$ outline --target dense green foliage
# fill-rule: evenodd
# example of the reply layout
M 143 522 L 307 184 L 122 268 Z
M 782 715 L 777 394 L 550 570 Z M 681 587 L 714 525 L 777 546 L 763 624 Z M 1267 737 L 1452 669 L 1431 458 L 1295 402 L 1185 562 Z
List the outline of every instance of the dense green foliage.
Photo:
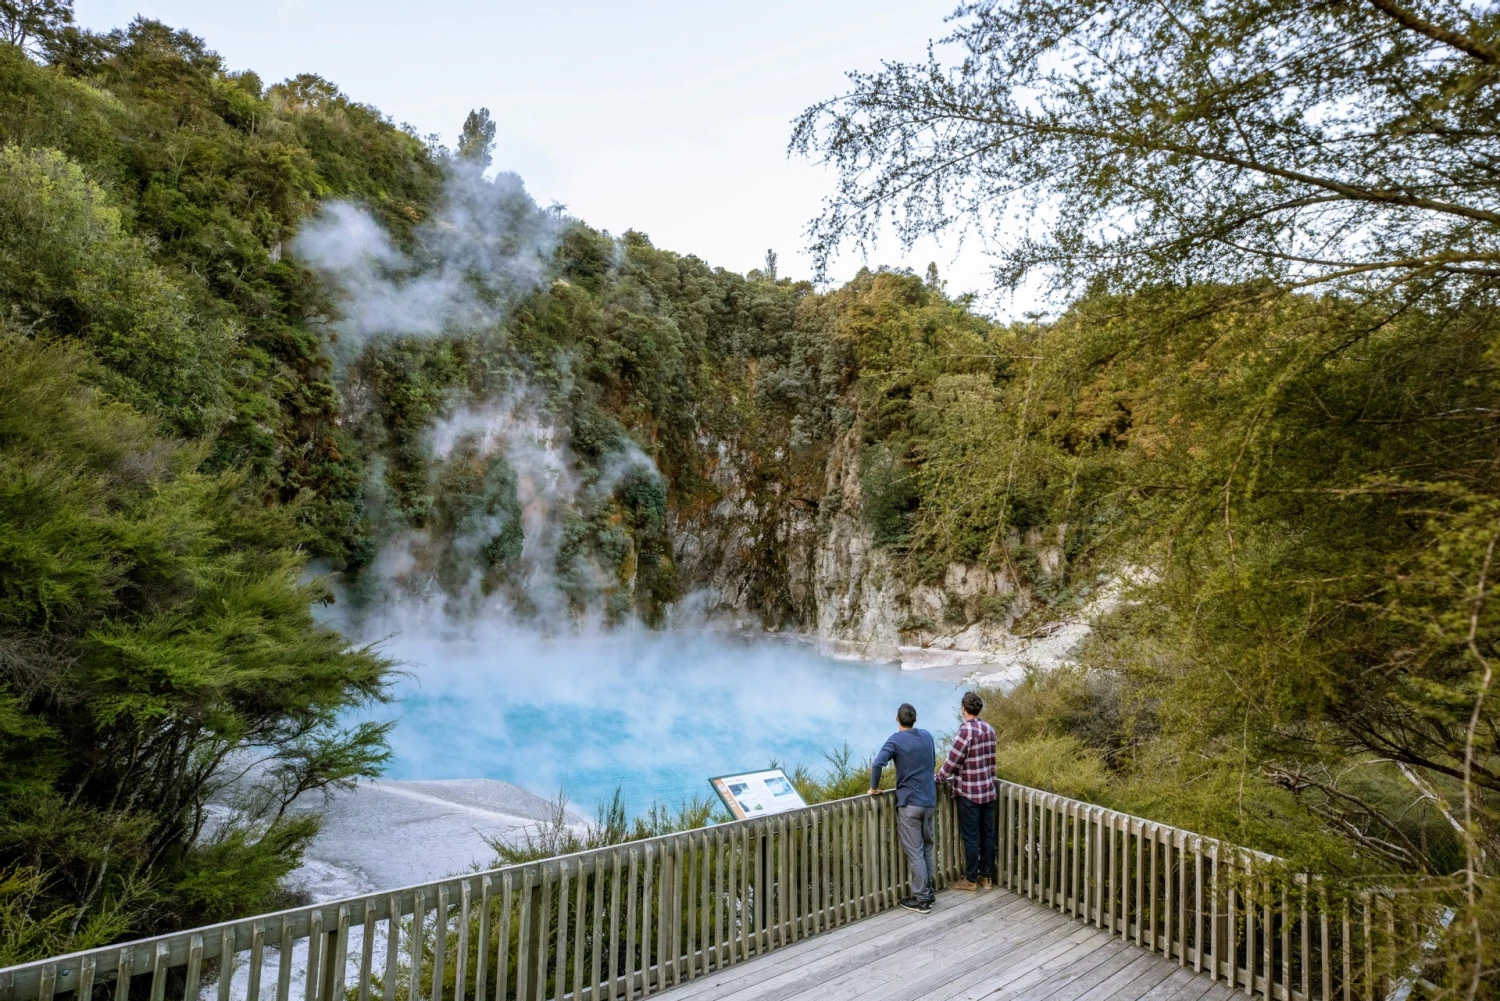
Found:
M 913 558 L 938 549 L 1007 567 L 1035 554 L 1022 525 L 1069 560 L 1053 598 L 1080 599 L 1104 577 L 1128 578 L 1127 601 L 1100 624 L 1079 671 L 1037 676 L 990 707 L 1009 740 L 1003 770 L 1023 780 L 1059 785 L 1340 872 L 1420 873 L 1428 902 L 1459 906 L 1438 948 L 1456 965 L 1432 974 L 1468 998 L 1493 991 L 1500 936 L 1495 860 L 1500 844 L 1500 713 L 1493 688 L 1500 637 L 1494 558 L 1500 539 L 1500 400 L 1496 394 L 1496 97 L 1500 83 L 1500 8 L 1435 0 L 1327 5 L 1296 0 L 1200 5 L 983 0 L 960 7 L 948 43 L 920 65 L 890 63 L 802 116 L 793 145 L 837 165 L 841 184 L 814 229 L 822 252 L 872 237 L 887 219 L 907 238 L 956 226 L 981 227 L 1001 256 L 1000 277 L 1016 283 L 1035 272 L 1076 297 L 1057 322 L 1012 328 L 988 380 L 958 369 L 975 350 L 950 351 L 905 421 Z
M 387 664 L 314 621 L 310 609 L 329 596 L 305 576 L 310 556 L 340 571 L 354 602 L 388 582 L 374 557 L 413 538 L 413 585 L 459 602 L 501 591 L 518 614 L 537 612 L 530 573 L 545 572 L 574 612 L 657 621 L 686 588 L 675 567 L 671 521 L 712 508 L 727 447 L 747 493 L 817 507 L 830 447 L 856 424 L 859 346 L 888 323 L 982 331 L 985 326 L 915 279 L 869 274 L 834 297 L 766 270 L 738 276 L 653 246 L 641 233 L 615 238 L 532 207 L 512 179 L 476 180 L 494 139 L 487 113 L 471 114 L 457 156 L 419 141 L 312 76 L 266 88 L 252 73 L 233 73 L 196 38 L 145 19 L 105 36 L 58 24 L 58 7 L 22 48 L 0 44 L 0 471 L 0 875 L 0 922 L 6 961 L 271 907 L 317 824 L 294 800 L 377 771 L 386 754 L 380 727 L 343 728 L 346 711 L 383 694 Z M 297 260 L 295 238 L 331 199 L 358 206 L 421 273 L 446 253 L 428 224 L 477 191 L 500 209 L 479 237 L 503 248 L 521 223 L 557 233 L 545 282 L 465 275 L 483 309 L 439 334 L 343 334 L 340 284 Z M 474 433 L 437 448 L 434 428 L 519 401 L 536 426 L 560 434 L 576 489 L 551 515 L 549 565 L 528 565 L 522 505 L 531 472 Z M 777 507 L 765 506 L 762 543 L 741 556 L 751 606 L 772 626 L 805 624 L 785 593 L 786 555 L 774 542 Z
M 285 811 L 296 797 L 375 772 L 386 755 L 381 727 L 343 727 L 346 710 L 383 694 L 387 664 L 315 621 L 311 609 L 327 595 L 304 577 L 308 551 L 340 555 L 358 535 L 359 464 L 341 457 L 329 361 L 306 321 L 325 295 L 281 255 L 281 243 L 320 196 L 356 194 L 399 230 L 436 188 L 438 173 L 424 146 L 312 77 L 266 91 L 252 74 L 231 74 L 193 37 L 140 20 L 110 37 L 44 33 L 54 65 L 40 66 L 13 44 L 0 46 L 0 755 L 0 963 L 95 944 L 167 924 L 220 918 L 273 905 L 317 822 Z M 252 780 L 224 786 L 256 758 Z
M 354 605 L 394 582 L 458 607 L 499 594 L 514 614 L 545 616 L 537 575 L 556 585 L 563 613 L 660 622 L 687 590 L 676 530 L 732 496 L 757 501 L 735 565 L 746 606 L 775 628 L 811 624 L 788 592 L 787 511 L 822 520 L 852 500 L 829 494 L 831 461 L 858 458 L 858 503 L 875 542 L 910 584 L 939 584 L 954 563 L 995 571 L 1030 599 L 1017 631 L 1118 588 L 1126 599 L 1101 621 L 1077 669 L 1037 675 L 991 702 L 1005 775 L 1220 835 L 1352 878 L 1395 870 L 1427 875 L 1436 893 L 1467 887 L 1464 934 L 1491 935 L 1490 868 L 1497 853 L 1500 720 L 1491 691 L 1495 637 L 1497 325 L 1485 274 L 1442 255 L 1447 242 L 1484 255 L 1489 229 L 1419 225 L 1421 247 L 1399 247 L 1388 204 L 1352 190 L 1333 206 L 1385 243 L 1340 251 L 1439 255 L 1401 265 L 1407 284 L 1294 290 L 1311 272 L 1246 265 L 1266 254 L 1198 253 L 1230 217 L 1310 198 L 1239 176 L 1229 204 L 1190 202 L 1215 187 L 1175 185 L 1181 163 L 1127 130 L 1103 138 L 1134 150 L 1159 199 L 1115 201 L 1120 168 L 1073 178 L 1103 193 L 1031 252 L 1068 256 L 1065 280 L 1100 278 L 1055 321 L 995 326 L 945 294 L 937 277 L 868 270 L 829 293 L 766 268 L 741 275 L 535 207 L 508 174 L 485 181 L 495 127 L 482 108 L 468 117 L 456 154 L 425 144 L 312 76 L 267 88 L 251 73 L 231 73 L 196 39 L 147 20 L 102 37 L 54 21 L 24 49 L 0 43 L 0 891 L 1 961 L 268 906 L 316 824 L 289 802 L 377 769 L 385 750 L 378 728 L 341 729 L 341 713 L 382 693 L 386 664 L 314 622 L 307 559 L 341 571 Z M 476 191 L 497 199 L 500 245 L 523 223 L 548 237 L 545 275 L 464 275 L 475 311 L 434 331 L 345 327 L 352 292 L 299 258 L 295 239 L 330 201 L 368 213 L 413 274 L 443 265 L 433 223 Z M 1161 208 L 1138 271 L 1078 230 L 1119 204 Z M 703 821 L 703 805 L 630 822 L 607 808 L 594 836 L 609 843 Z M 516 442 L 561 455 L 566 497 L 541 492 L 523 451 L 486 438 L 498 426 Z M 1462 84 L 1453 115 L 1468 123 L 1488 82 L 1438 59 L 1424 88 Z M 843 756 L 826 776 L 795 775 L 809 800 L 861 791 L 864 775 Z M 896 154 L 845 131 L 827 149 L 854 166 Z M 1045 154 L 1091 171 L 1112 159 L 1077 138 Z M 961 610 L 966 620 L 1007 621 L 1014 595 L 992 594 Z M 225 767 L 250 748 L 270 762 L 246 788 Z M 507 858 L 575 846 L 561 823 L 546 840 Z M 1223 44 L 1236 52 L 1266 26 L 1248 21 Z M 1333 69 L 1327 93 L 1347 95 L 1358 75 Z M 1174 57 L 1193 68 L 1207 35 Z M 1040 24 L 1057 12 L 1018 5 Z M 380 562 L 400 547 L 404 570 Z

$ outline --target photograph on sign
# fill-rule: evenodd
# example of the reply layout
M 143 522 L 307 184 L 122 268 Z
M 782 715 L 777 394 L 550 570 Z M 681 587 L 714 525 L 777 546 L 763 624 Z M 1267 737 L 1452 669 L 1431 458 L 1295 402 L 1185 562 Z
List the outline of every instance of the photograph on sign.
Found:
M 780 768 L 710 778 L 710 783 L 736 820 L 773 814 L 801 808 L 807 805 Z

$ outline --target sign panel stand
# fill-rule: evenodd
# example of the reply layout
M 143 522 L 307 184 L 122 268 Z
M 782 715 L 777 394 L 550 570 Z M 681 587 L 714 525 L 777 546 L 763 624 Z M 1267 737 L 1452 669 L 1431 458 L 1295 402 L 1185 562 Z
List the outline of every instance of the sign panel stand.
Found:
M 806 804 L 781 768 L 714 777 L 709 780 L 715 791 L 735 819 L 742 820 L 804 808 Z

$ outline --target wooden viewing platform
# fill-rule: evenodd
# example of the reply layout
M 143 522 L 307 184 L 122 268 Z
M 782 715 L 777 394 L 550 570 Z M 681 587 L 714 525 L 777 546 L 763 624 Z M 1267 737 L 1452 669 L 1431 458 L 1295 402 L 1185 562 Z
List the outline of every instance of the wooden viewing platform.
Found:
M 894 909 L 666 991 L 664 1001 L 802 1001 L 920 1001 L 1226 1001 L 1237 996 L 1230 988 L 1098 928 L 1085 925 L 1053 909 L 1002 889 L 969 894 L 951 891 L 941 894 L 930 916 Z
M 998 888 L 972 895 L 945 892 L 929 916 L 896 907 L 910 884 L 892 795 L 862 796 L 765 816 L 197 928 L 0 969 L 0 1001 L 632 1001 L 652 995 L 749 1001 L 960 998 L 1041 1001 L 1226 1001 L 1232 994 L 1269 1001 L 1375 1001 L 1410 990 L 1390 948 L 1431 938 L 1435 915 L 1377 887 L 1345 892 L 1268 856 L 1135 816 L 1000 781 Z M 961 865 L 955 805 L 944 793 L 936 820 L 938 890 L 957 880 Z

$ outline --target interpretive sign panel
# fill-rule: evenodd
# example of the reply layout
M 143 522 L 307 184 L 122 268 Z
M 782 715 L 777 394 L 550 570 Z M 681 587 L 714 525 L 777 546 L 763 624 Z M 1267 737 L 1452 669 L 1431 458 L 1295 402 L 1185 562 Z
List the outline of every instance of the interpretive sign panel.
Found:
M 710 782 L 721 799 L 734 817 L 741 820 L 803 808 L 807 805 L 780 768 L 711 778 Z

